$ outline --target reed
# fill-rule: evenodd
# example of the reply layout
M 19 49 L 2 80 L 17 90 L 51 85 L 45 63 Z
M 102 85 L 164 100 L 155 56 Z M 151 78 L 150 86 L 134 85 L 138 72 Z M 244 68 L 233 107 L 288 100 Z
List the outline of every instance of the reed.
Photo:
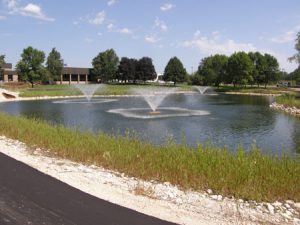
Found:
M 165 145 L 157 146 L 143 142 L 131 135 L 121 136 L 114 136 L 101 133 L 95 134 L 87 131 L 71 130 L 59 125 L 52 125 L 40 120 L 21 117 L 15 117 L 0 113 L 0 135 L 19 140 L 25 143 L 30 147 L 37 147 L 48 150 L 55 156 L 68 159 L 86 164 L 94 164 L 145 180 L 155 180 L 159 182 L 169 182 L 182 188 L 201 191 L 210 188 L 215 192 L 224 196 L 260 201 L 271 201 L 291 199 L 295 201 L 300 201 L 300 166 L 299 159 L 286 156 L 273 156 L 264 154 L 254 146 L 248 152 L 240 147 L 235 151 L 230 151 L 225 148 L 217 148 L 210 145 L 199 145 L 192 149 L 185 144 L 177 145 L 169 141 Z

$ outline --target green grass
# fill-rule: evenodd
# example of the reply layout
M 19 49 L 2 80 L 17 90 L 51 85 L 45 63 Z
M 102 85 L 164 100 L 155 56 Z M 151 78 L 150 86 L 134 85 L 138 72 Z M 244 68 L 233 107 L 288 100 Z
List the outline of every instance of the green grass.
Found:
M 288 91 L 290 90 L 288 88 L 276 87 L 266 87 L 268 88 L 260 87 L 249 87 L 251 86 L 243 87 L 242 87 L 224 86 L 221 86 L 221 87 L 214 89 L 218 92 L 234 92 L 249 93 L 253 93 L 270 94 L 281 94 Z
M 300 201 L 300 166 L 299 159 L 285 157 L 277 157 L 263 154 L 255 147 L 247 154 L 241 147 L 235 154 L 224 148 L 217 148 L 207 145 L 190 148 L 183 144 L 177 145 L 170 143 L 160 146 L 144 143 L 135 138 L 116 136 L 110 136 L 102 133 L 96 134 L 67 129 L 61 126 L 50 125 L 42 121 L 20 117 L 15 117 L 0 113 L 0 134 L 24 142 L 28 145 L 46 149 L 56 156 L 87 164 L 94 164 L 139 178 L 147 180 L 155 180 L 161 182 L 167 181 L 184 189 L 203 190 L 210 188 L 216 193 L 226 196 L 233 196 L 237 198 L 250 199 L 260 201 L 270 201 L 291 199 L 295 201 Z
M 25 86 L 26 87 L 22 86 L 21 88 L 17 89 L 12 89 L 15 91 L 19 91 L 20 93 L 19 97 L 32 97 L 55 96 L 71 96 L 82 95 L 82 93 L 72 85 L 40 85 L 33 88 Z M 158 87 L 157 85 L 151 84 L 139 85 L 110 84 L 105 86 L 105 88 L 100 88 L 100 89 L 96 91 L 95 95 L 128 95 L 133 94 L 132 89 L 137 88 L 150 89 L 154 87 Z M 186 85 L 179 85 L 181 86 L 177 86 L 177 90 L 180 91 L 187 91 L 191 90 L 191 87 Z
M 277 103 L 282 104 L 289 107 L 295 107 L 299 109 L 300 109 L 300 94 L 296 95 L 297 94 L 284 94 L 286 95 L 277 96 L 275 100 Z
M 9 86 L 5 85 L 0 87 L 13 91 L 20 91 L 20 97 L 32 97 L 55 96 L 74 96 L 83 94 L 72 85 L 36 85 L 32 89 L 30 85 L 22 84 L 24 85 Z M 139 84 L 135 85 L 131 84 L 110 84 L 105 86 L 107 88 L 100 89 L 94 94 L 99 95 L 128 95 L 133 94 L 131 89 L 137 88 L 141 88 L 146 89 L 159 86 L 156 84 Z M 274 94 L 280 94 L 284 93 L 289 92 L 289 88 L 267 87 L 268 88 L 261 87 L 259 88 L 254 86 L 252 87 L 249 86 L 245 87 L 222 86 L 214 89 L 218 92 L 232 92 L 251 93 Z M 178 84 L 176 87 L 178 91 L 193 91 L 193 87 L 189 85 L 185 84 Z M 166 87 L 173 87 L 173 85 L 169 85 L 171 86 Z M 164 85 L 159 87 L 165 87 Z

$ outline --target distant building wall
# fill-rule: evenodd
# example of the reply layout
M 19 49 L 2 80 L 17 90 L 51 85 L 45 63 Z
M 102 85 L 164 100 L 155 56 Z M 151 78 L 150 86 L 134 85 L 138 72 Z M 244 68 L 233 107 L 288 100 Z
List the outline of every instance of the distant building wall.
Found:
M 62 73 L 60 77 L 60 80 L 55 83 L 60 84 L 82 84 L 89 83 L 91 80 L 91 69 L 89 68 L 84 68 L 68 67 L 64 67 L 62 71 Z
M 7 63 L 3 65 L 3 81 L 6 82 L 18 82 L 18 75 L 17 71 L 12 69 L 12 65 L 11 63 Z
M 56 81 L 56 84 L 78 84 L 76 83 L 82 84 L 89 83 L 91 80 L 91 68 L 86 68 L 68 67 L 64 67 L 59 81 Z M 19 81 L 18 77 L 19 79 L 18 71 L 12 69 L 12 65 L 11 63 L 7 63 L 3 65 L 3 82 L 17 82 Z

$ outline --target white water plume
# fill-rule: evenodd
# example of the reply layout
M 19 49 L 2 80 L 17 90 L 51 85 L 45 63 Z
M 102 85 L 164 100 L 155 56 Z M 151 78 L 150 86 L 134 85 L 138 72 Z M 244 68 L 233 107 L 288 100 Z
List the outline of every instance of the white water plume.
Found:
M 156 88 L 146 89 L 138 88 L 133 90 L 134 93 L 144 98 L 144 99 L 150 107 L 153 112 L 155 112 L 160 105 L 166 97 L 170 94 L 174 93 L 177 89 L 178 88 L 169 88 L 163 87 L 165 88 Z
M 87 100 L 88 101 L 90 102 L 93 96 L 97 90 L 99 88 L 105 86 L 101 84 L 74 84 L 74 86 L 80 90 Z
M 193 88 L 197 90 L 200 94 L 204 94 L 209 88 L 210 90 L 210 87 L 206 86 L 194 86 Z

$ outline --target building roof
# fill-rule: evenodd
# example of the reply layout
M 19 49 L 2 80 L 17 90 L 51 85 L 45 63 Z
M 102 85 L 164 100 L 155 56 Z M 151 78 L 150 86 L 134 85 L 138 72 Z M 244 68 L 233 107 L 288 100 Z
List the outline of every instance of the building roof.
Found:
M 64 67 L 62 71 L 62 74 L 90 74 L 92 69 L 90 68 L 84 68 L 68 67 Z
M 2 68 L 7 69 L 12 69 L 12 64 L 10 63 L 5 63 Z
M 4 75 L 18 75 L 18 71 L 14 70 L 4 70 Z

